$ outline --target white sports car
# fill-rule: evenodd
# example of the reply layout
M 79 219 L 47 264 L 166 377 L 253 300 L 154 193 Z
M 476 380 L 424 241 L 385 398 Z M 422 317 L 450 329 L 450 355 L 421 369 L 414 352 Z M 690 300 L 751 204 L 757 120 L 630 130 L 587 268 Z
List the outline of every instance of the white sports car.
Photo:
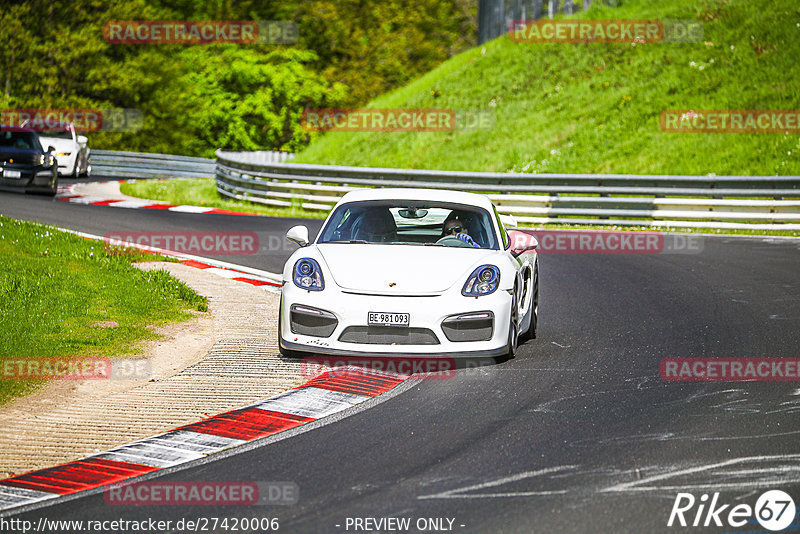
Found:
M 90 150 L 88 146 L 88 137 L 77 134 L 73 123 L 65 122 L 60 122 L 48 127 L 46 131 L 41 131 L 39 135 L 43 146 L 53 146 L 55 150 L 59 175 L 68 175 L 75 178 L 82 176 L 88 176 L 91 170 L 90 157 Z
M 315 355 L 399 357 L 419 356 L 478 357 L 513 356 L 519 340 L 535 337 L 538 308 L 538 261 L 535 238 L 524 233 L 506 229 L 499 214 L 487 196 L 456 191 L 388 188 L 359 190 L 347 193 L 332 209 L 314 242 L 310 242 L 306 226 L 295 226 L 287 232 L 287 238 L 300 245 L 284 266 L 278 334 L 281 354 L 288 357 Z

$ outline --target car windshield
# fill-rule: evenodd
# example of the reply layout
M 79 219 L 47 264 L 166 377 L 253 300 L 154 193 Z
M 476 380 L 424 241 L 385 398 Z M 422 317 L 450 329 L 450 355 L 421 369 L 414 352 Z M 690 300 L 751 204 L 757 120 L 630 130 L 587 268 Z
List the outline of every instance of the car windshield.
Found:
M 43 137 L 63 139 L 71 140 L 73 139 L 71 131 L 54 131 L 52 132 L 42 132 L 41 135 Z
M 0 147 L 14 148 L 30 150 L 41 150 L 41 146 L 35 133 L 31 132 L 17 131 L 0 131 Z
M 438 202 L 389 200 L 353 202 L 341 205 L 332 214 L 320 235 L 317 243 L 358 243 L 455 246 L 491 249 L 498 249 L 496 234 L 489 213 L 484 209 L 468 205 Z

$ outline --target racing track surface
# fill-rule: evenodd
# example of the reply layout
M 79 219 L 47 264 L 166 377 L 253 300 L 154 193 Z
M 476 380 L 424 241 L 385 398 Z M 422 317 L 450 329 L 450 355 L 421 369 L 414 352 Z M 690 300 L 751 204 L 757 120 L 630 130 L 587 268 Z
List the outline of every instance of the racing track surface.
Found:
M 461 370 L 450 380 L 424 380 L 386 401 L 342 419 L 250 451 L 164 475 L 161 480 L 188 481 L 224 480 L 293 481 L 300 485 L 299 504 L 288 507 L 127 507 L 106 505 L 102 493 L 24 513 L 19 517 L 77 519 L 237 517 L 279 517 L 281 532 L 345 532 L 346 517 L 412 517 L 454 517 L 454 532 L 679 532 L 695 530 L 665 527 L 677 491 L 720 493 L 720 503 L 754 503 L 757 495 L 768 489 L 783 489 L 800 504 L 800 382 L 662 382 L 658 363 L 665 357 L 798 357 L 800 341 L 800 241 L 707 237 L 701 255 L 542 255 L 540 336 L 521 347 L 516 358 L 493 366 Z M 132 229 L 250 230 L 257 226 L 277 231 L 294 224 L 283 220 L 226 216 L 209 216 L 78 206 L 32 197 L 1 194 L 0 214 L 38 220 L 100 234 L 114 224 Z M 245 258 L 250 266 L 277 271 L 287 251 Z M 721 531 L 754 531 L 761 527 L 753 524 Z

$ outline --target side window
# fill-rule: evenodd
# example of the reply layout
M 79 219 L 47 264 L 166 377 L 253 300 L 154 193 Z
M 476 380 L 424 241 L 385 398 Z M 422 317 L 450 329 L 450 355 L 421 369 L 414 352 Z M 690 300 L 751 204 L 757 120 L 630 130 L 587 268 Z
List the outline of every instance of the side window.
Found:
M 498 227 L 500 231 L 504 250 L 509 248 L 509 243 L 510 243 L 507 231 L 506 230 L 495 207 L 493 206 L 494 213 L 497 223 Z

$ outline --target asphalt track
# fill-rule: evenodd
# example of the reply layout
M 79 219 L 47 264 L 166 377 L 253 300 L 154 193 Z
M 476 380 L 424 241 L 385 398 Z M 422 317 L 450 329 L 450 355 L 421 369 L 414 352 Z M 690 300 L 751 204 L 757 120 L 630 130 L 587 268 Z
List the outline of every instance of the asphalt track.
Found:
M 681 255 L 629 255 L 547 254 L 540 257 L 541 293 L 539 337 L 521 346 L 516 358 L 495 365 L 461 370 L 448 380 L 424 380 L 374 406 L 338 420 L 238 454 L 163 475 L 159 481 L 293 481 L 300 487 L 299 503 L 292 506 L 227 507 L 111 506 L 98 493 L 16 515 L 36 522 L 40 517 L 83 520 L 278 517 L 281 532 L 390 532 L 347 528 L 349 518 L 408 517 L 414 533 L 419 518 L 453 518 L 452 532 L 766 532 L 755 522 L 740 528 L 683 528 L 666 526 L 677 492 L 720 494 L 719 503 L 753 504 L 765 489 L 782 489 L 800 505 L 800 382 L 664 382 L 659 376 L 660 359 L 672 357 L 800 357 L 800 241 L 707 237 L 701 253 Z M 1 193 L 0 214 L 16 218 L 37 220 L 100 235 L 118 227 L 134 231 L 166 230 L 263 231 L 280 233 L 297 222 L 279 219 L 191 214 L 72 205 L 43 198 Z M 262 254 L 221 259 L 277 272 L 289 251 L 273 250 Z M 697 505 L 686 516 L 693 521 Z

